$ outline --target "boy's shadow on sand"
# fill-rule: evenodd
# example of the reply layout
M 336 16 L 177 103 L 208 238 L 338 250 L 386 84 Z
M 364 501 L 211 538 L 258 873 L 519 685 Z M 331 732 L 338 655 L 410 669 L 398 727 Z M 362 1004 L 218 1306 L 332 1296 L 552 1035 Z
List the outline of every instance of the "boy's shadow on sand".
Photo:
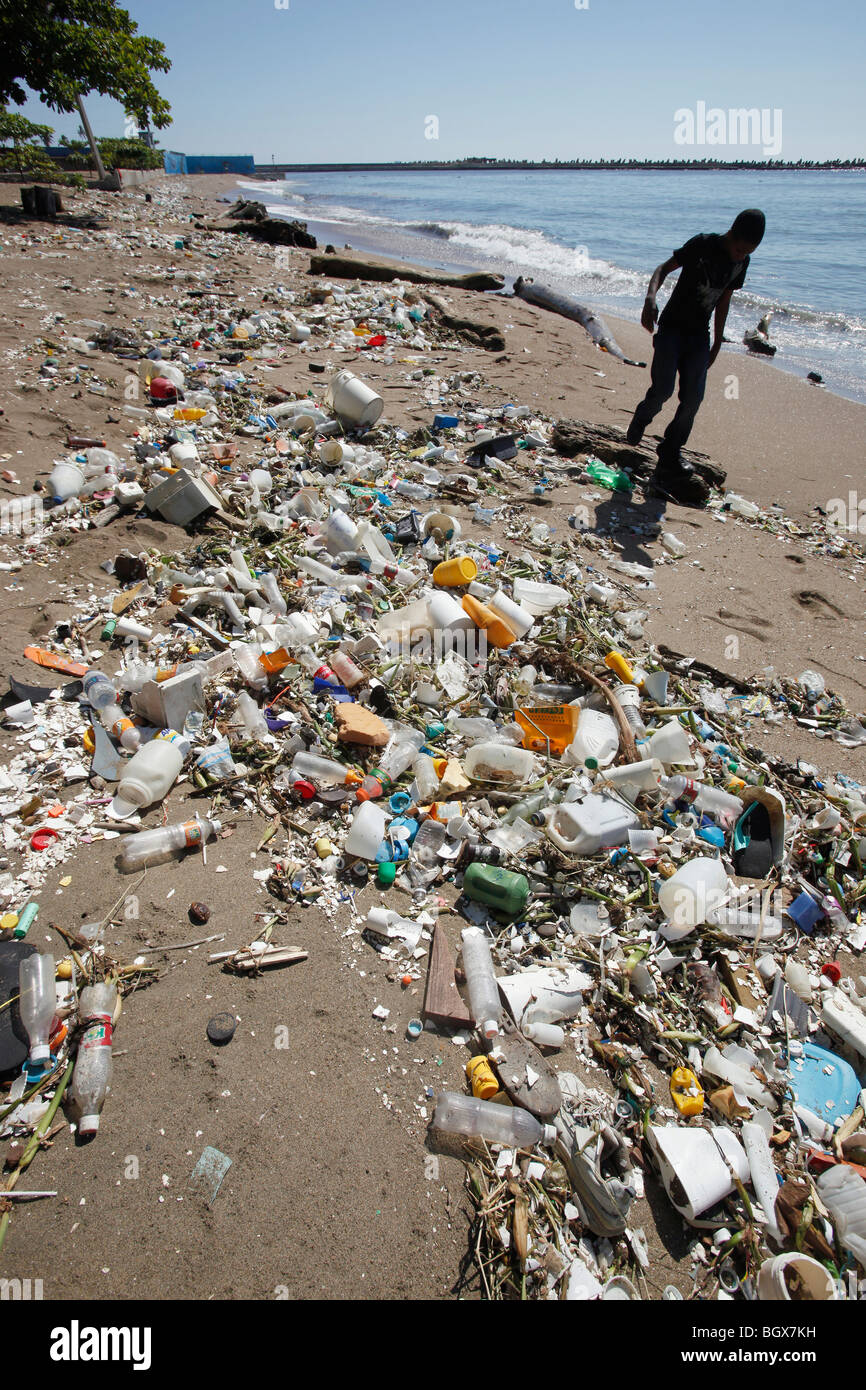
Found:
M 590 531 L 607 536 L 619 551 L 619 559 L 654 569 L 654 560 L 645 547 L 646 535 L 633 534 L 633 527 L 642 530 L 649 528 L 652 539 L 657 539 L 662 530 L 668 499 L 650 492 L 649 486 L 644 493 L 643 480 L 639 479 L 629 500 L 622 494 L 612 493 L 595 506 L 595 523 L 589 527 Z

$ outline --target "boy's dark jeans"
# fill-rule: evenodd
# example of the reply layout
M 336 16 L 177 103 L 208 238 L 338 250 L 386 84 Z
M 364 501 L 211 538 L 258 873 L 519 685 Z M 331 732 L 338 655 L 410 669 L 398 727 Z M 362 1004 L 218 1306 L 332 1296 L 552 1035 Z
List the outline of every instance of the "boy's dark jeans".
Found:
M 689 437 L 697 412 L 704 397 L 710 350 L 708 331 L 685 332 L 676 327 L 660 324 L 654 338 L 654 355 L 651 368 L 651 387 L 635 411 L 632 425 L 643 432 L 672 394 L 679 374 L 679 403 L 677 411 L 667 428 L 657 451 L 661 468 L 676 467 L 679 461 L 679 453 Z

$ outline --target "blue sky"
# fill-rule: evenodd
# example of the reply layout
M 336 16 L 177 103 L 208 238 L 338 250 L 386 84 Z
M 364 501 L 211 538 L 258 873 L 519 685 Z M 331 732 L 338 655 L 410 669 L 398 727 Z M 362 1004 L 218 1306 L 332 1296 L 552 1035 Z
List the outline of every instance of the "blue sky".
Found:
M 163 40 L 174 66 L 156 81 L 173 108 L 173 125 L 159 136 L 161 145 L 192 153 L 253 153 L 258 161 L 408 160 L 482 155 L 524 158 L 621 157 L 762 157 L 757 145 L 675 143 L 675 112 L 699 107 L 766 109 L 784 159 L 866 156 L 866 8 L 861 0 L 691 0 L 653 5 L 645 0 L 430 0 L 287 0 L 198 0 L 134 0 L 126 6 L 144 32 Z M 97 135 L 122 135 L 125 115 L 116 103 L 91 94 L 86 105 Z M 78 117 L 53 115 L 33 99 L 24 113 L 53 125 L 58 135 L 75 135 Z

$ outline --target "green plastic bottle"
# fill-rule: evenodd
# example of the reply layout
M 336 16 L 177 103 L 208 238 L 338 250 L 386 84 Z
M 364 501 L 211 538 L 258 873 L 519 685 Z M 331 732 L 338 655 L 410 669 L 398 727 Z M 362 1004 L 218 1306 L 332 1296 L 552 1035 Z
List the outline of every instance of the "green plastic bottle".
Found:
M 483 903 L 510 920 L 518 918 L 525 909 L 529 894 L 529 882 L 525 876 L 502 868 L 481 863 L 471 863 L 464 874 L 463 890 L 469 899 Z
M 587 461 L 586 470 L 590 477 L 601 485 L 615 491 L 624 491 L 631 492 L 633 488 L 633 483 L 629 475 L 622 470 L 616 469 L 596 459 L 592 458 Z

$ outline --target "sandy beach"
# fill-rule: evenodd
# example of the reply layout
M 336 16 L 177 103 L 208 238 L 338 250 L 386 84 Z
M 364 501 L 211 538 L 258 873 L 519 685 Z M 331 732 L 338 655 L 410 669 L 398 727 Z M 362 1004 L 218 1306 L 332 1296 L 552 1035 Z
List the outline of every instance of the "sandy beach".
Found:
M 58 1198 L 16 1209 L 2 1255 L 3 1275 L 44 1278 L 46 1299 L 450 1299 L 479 1296 L 478 1282 L 460 1282 L 470 1226 L 463 1165 L 447 1157 L 430 1167 L 422 1109 L 442 1086 L 462 1089 L 465 1052 L 430 1031 L 409 1042 L 404 1027 L 420 1011 L 423 985 L 402 989 L 389 964 L 345 941 L 342 921 L 294 905 L 283 932 L 310 953 L 304 964 L 243 981 L 207 964 L 208 946 L 151 953 L 161 978 L 127 999 L 116 1031 L 114 1078 L 97 1142 L 82 1147 L 66 1125 L 28 1169 L 33 1188 L 58 1189 Z M 767 526 L 651 500 L 637 488 L 631 504 L 564 475 L 541 497 L 524 479 L 499 489 L 499 500 L 570 539 L 586 578 L 608 575 L 610 555 L 652 567 L 655 590 L 640 592 L 647 638 L 746 680 L 766 666 L 789 678 L 814 668 L 856 715 L 866 710 L 863 550 L 828 544 L 822 511 L 862 488 L 865 408 L 750 358 L 722 350 L 689 444 L 726 470 L 728 487 L 759 504 Z M 68 434 L 102 438 L 118 452 L 132 439 L 136 420 L 123 411 L 130 362 L 111 350 L 81 360 L 60 350 L 57 376 L 40 374 L 50 346 L 96 322 L 166 338 L 193 317 L 192 291 L 216 295 L 229 318 L 265 308 L 277 282 L 299 291 L 312 285 L 308 251 L 270 247 L 198 228 L 225 210 L 218 196 L 236 191 L 232 177 L 168 179 L 121 194 L 63 192 L 66 210 L 106 218 L 106 230 L 80 230 L 37 222 L 0 224 L 2 376 L 0 380 L 0 469 L 15 470 L 19 483 L 0 481 L 0 504 L 27 495 L 65 453 Z M 363 376 L 385 399 L 385 421 L 412 432 L 433 422 L 416 368 L 479 373 L 484 384 L 467 393 L 479 408 L 526 405 L 532 413 L 625 428 L 650 374 L 597 351 L 581 327 L 515 299 L 451 288 L 438 291 L 455 312 L 501 328 L 505 353 L 472 348 L 364 355 Z M 69 530 L 52 553 L 5 574 L 0 670 L 26 683 L 61 683 L 23 658 L 25 645 L 46 646 L 74 603 L 102 612 L 118 586 L 100 566 L 125 549 L 189 557 L 196 539 L 158 519 L 119 519 L 104 528 Z M 240 805 L 229 836 L 198 856 L 148 872 L 140 917 L 117 926 L 111 945 L 127 956 L 216 933 L 238 943 L 271 900 L 251 873 L 267 866 L 263 820 Z M 31 941 L 61 956 L 66 948 L 50 928 L 102 919 L 125 889 L 113 865 L 116 846 L 104 841 L 86 846 L 48 873 Z M 687 1239 L 660 1186 L 649 1178 L 635 1218 L 650 1243 L 648 1297 L 659 1298 L 666 1283 L 691 1288 Z M 751 741 L 774 757 L 866 781 L 866 748 L 847 748 L 789 720 L 751 725 Z M 323 347 L 314 356 L 285 345 L 277 359 L 250 358 L 241 369 L 264 388 L 321 397 L 330 372 L 310 374 L 310 360 L 335 368 L 352 364 L 348 354 Z M 189 1171 L 208 1143 L 233 1160 L 218 1198 L 209 1208 L 186 1191 Z M 626 355 L 648 359 L 651 339 L 639 325 L 605 317 Z M 232 1046 L 214 1050 L 204 1034 L 208 1018 L 230 1009 L 241 1019 Z M 64 371 L 77 360 L 96 367 L 107 394 L 95 394 Z M 0 729 L 0 764 L 21 752 L 21 733 Z M 187 906 L 200 898 L 212 907 L 206 931 L 191 926 Z M 675 532 L 688 549 L 674 562 L 658 541 L 660 530 Z M 184 792 L 177 787 L 166 806 L 169 822 L 184 815 Z M 589 531 L 575 531 L 568 519 L 588 507 Z M 18 203 L 17 186 L 2 184 L 0 207 Z M 241 463 L 256 460 L 256 440 L 241 440 Z M 591 1085 L 613 1089 L 605 1072 L 586 1068 Z M 20 542 L 3 535 L 0 559 L 9 562 Z M 371 1016 L 379 1003 L 391 1010 L 387 1026 Z M 456 512 L 471 531 L 472 509 L 461 503 Z M 288 1029 L 289 1046 L 274 1048 L 278 1029 Z M 509 548 L 500 525 L 488 534 Z M 672 402 L 650 431 L 671 418 Z

